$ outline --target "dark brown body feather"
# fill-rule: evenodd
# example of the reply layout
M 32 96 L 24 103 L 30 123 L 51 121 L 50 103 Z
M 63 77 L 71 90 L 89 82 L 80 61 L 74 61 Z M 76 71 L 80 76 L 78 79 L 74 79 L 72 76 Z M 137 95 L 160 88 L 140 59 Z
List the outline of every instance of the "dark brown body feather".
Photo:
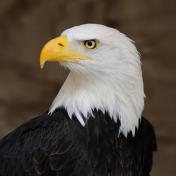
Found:
M 0 142 L 0 176 L 149 176 L 152 166 L 153 151 L 156 151 L 156 142 L 153 128 L 149 122 L 143 118 L 140 120 L 139 127 L 136 131 L 134 138 L 131 133 L 126 137 L 119 133 L 120 122 L 115 123 L 106 113 L 104 114 L 100 111 L 94 111 L 95 118 L 91 117 L 91 115 L 84 128 L 75 117 L 71 120 L 64 108 L 60 108 L 50 116 L 46 113 L 36 118 L 21 126 L 5 137 Z

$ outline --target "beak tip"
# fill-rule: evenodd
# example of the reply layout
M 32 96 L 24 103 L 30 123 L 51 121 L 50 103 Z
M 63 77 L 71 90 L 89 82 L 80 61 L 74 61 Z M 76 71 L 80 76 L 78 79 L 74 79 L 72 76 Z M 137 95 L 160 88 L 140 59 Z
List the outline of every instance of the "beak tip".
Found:
M 45 59 L 40 59 L 40 68 L 43 69 L 46 61 Z
M 45 67 L 41 65 L 40 64 L 40 68 L 43 69 Z

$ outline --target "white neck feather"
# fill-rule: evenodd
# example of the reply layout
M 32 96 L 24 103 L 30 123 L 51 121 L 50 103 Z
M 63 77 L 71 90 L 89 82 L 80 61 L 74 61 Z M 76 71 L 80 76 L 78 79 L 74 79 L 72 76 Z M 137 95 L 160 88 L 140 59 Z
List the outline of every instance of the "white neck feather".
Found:
M 62 106 L 65 107 L 68 112 L 70 119 L 74 113 L 82 125 L 86 125 L 81 115 L 88 118 L 88 114 L 92 113 L 93 109 L 101 110 L 103 112 L 107 111 L 112 119 L 116 122 L 119 119 L 121 123 L 120 130 L 126 137 L 130 130 L 134 136 L 135 130 L 138 126 L 139 120 L 141 117 L 144 105 L 144 97 L 142 76 L 140 67 L 138 64 L 138 69 L 135 70 L 135 73 L 131 74 L 127 70 L 126 74 L 118 72 L 111 73 L 91 74 L 82 74 L 71 71 L 58 94 L 55 99 L 50 108 L 49 113 L 53 113 L 57 108 Z

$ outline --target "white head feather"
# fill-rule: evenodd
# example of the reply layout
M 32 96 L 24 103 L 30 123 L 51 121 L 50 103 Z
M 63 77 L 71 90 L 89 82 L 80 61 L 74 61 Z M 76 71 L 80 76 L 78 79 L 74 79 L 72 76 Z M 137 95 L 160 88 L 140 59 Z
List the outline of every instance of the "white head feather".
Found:
M 143 82 L 141 68 L 140 58 L 137 50 L 131 39 L 122 34 L 118 30 L 101 25 L 95 24 L 83 24 L 85 25 L 76 26 L 66 30 L 60 35 L 66 35 L 70 44 L 76 49 L 92 59 L 93 60 L 81 60 L 76 63 L 68 62 L 63 62 L 62 64 L 70 69 L 70 72 L 62 87 L 51 106 L 49 113 L 53 113 L 55 109 L 62 106 L 66 108 L 71 119 L 74 113 L 82 125 L 86 125 L 81 115 L 88 119 L 88 114 L 92 112 L 93 109 L 101 110 L 103 112 L 107 111 L 112 119 L 116 122 L 118 118 L 121 123 L 120 130 L 126 137 L 130 130 L 134 136 L 135 130 L 138 126 L 139 120 L 141 117 L 144 105 L 144 99 Z M 99 47 L 93 50 L 86 50 L 83 46 L 80 41 L 88 40 L 95 39 L 99 41 Z

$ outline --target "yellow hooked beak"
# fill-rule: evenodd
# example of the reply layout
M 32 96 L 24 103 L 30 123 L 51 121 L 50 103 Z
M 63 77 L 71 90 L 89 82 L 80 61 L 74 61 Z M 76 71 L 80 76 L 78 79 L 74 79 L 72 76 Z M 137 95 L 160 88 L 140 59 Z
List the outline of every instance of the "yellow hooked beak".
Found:
M 40 67 L 43 68 L 45 63 L 45 62 L 49 61 L 50 62 L 66 62 L 68 61 L 75 62 L 78 60 L 90 60 L 92 59 L 88 57 L 84 55 L 84 54 L 77 51 L 72 48 L 68 43 L 68 41 L 67 36 L 61 36 L 63 37 L 58 37 L 54 39 L 53 39 L 46 43 L 46 44 L 43 48 L 40 55 Z

